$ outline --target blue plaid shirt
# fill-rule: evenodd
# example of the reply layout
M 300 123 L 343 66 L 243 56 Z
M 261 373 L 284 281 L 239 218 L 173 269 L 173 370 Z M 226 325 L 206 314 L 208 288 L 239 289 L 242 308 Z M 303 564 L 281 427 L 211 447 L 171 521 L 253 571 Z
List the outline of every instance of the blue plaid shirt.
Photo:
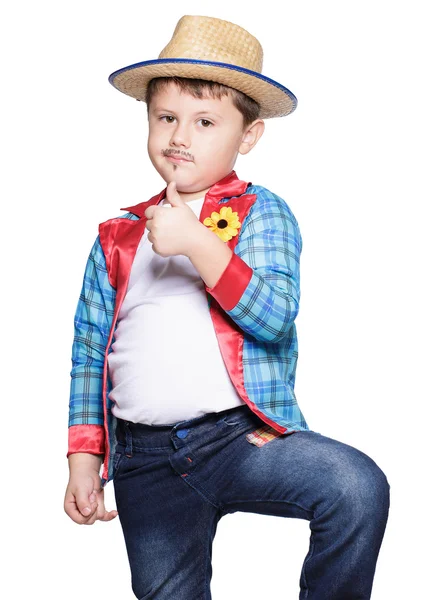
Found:
M 298 405 L 294 390 L 298 348 L 295 320 L 299 310 L 300 294 L 300 256 L 302 248 L 302 239 L 297 221 L 290 208 L 283 199 L 262 186 L 249 184 L 245 193 L 256 195 L 256 199 L 242 225 L 234 251 L 254 272 L 239 301 L 232 309 L 224 311 L 241 329 L 244 336 L 242 358 L 245 389 L 250 400 L 270 422 L 284 428 L 284 434 L 310 430 Z M 88 257 L 82 288 L 75 315 L 68 426 L 75 435 L 67 454 L 78 451 L 97 453 L 104 452 L 92 443 L 88 446 L 87 431 L 95 431 L 104 424 L 103 397 L 102 393 L 104 360 L 114 314 L 116 290 L 109 282 L 105 256 L 98 236 Z M 115 419 L 108 408 L 108 417 L 111 433 L 115 428 Z M 129 212 L 117 218 L 136 220 L 138 216 Z M 112 463 L 110 459 L 108 478 L 102 481 L 103 486 L 112 479 Z M 108 372 L 106 384 L 107 394 L 112 390 Z M 112 457 L 115 439 L 108 439 Z M 108 397 L 108 407 L 113 406 Z M 225 198 L 221 204 L 231 199 Z

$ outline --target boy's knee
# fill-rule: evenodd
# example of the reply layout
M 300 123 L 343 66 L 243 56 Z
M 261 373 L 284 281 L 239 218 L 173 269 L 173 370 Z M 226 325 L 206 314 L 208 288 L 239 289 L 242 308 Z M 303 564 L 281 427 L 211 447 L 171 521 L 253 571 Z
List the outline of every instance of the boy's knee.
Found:
M 385 474 L 372 458 L 359 451 L 359 459 L 352 463 L 353 467 L 348 474 L 345 487 L 349 502 L 363 515 L 378 513 L 386 513 L 389 507 L 390 501 L 390 485 Z

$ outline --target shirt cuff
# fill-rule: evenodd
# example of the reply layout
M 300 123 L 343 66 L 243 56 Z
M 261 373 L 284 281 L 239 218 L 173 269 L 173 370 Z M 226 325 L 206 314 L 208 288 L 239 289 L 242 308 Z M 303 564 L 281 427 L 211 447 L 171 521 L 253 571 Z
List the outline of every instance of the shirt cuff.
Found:
M 232 310 L 238 303 L 249 283 L 253 274 L 253 269 L 248 265 L 237 255 L 233 252 L 231 259 L 217 282 L 212 289 L 205 286 L 207 291 L 215 298 L 222 308 L 226 311 Z
M 104 454 L 105 450 L 104 427 L 101 425 L 82 424 L 78 425 L 73 425 L 68 428 L 68 450 L 67 457 L 76 452 L 84 452 L 92 454 Z

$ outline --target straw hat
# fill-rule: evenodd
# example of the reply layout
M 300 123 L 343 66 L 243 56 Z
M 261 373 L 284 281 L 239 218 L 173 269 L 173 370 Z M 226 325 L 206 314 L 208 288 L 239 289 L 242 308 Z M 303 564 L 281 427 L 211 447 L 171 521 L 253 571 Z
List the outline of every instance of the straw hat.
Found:
M 161 52 L 158 59 L 141 62 L 125 67 L 114 72 L 108 78 L 110 83 L 118 90 L 141 101 L 145 101 L 147 85 L 151 79 L 158 77 L 170 77 L 175 76 L 211 80 L 237 89 L 258 102 L 261 108 L 259 118 L 268 118 L 285 116 L 295 111 L 298 101 L 294 94 L 281 84 L 261 74 L 263 59 L 263 50 L 258 40 L 247 31 L 234 23 L 213 17 L 185 15 L 178 21 L 171 40 Z

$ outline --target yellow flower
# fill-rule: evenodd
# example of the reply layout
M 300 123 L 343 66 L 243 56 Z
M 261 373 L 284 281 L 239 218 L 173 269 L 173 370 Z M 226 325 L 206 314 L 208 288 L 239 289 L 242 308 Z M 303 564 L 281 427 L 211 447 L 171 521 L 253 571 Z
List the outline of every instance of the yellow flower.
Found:
M 229 240 L 234 236 L 238 234 L 238 230 L 241 226 L 237 212 L 233 212 L 231 207 L 227 206 L 223 206 L 220 210 L 220 213 L 212 212 L 210 217 L 204 218 L 203 224 L 213 231 L 225 242 Z

